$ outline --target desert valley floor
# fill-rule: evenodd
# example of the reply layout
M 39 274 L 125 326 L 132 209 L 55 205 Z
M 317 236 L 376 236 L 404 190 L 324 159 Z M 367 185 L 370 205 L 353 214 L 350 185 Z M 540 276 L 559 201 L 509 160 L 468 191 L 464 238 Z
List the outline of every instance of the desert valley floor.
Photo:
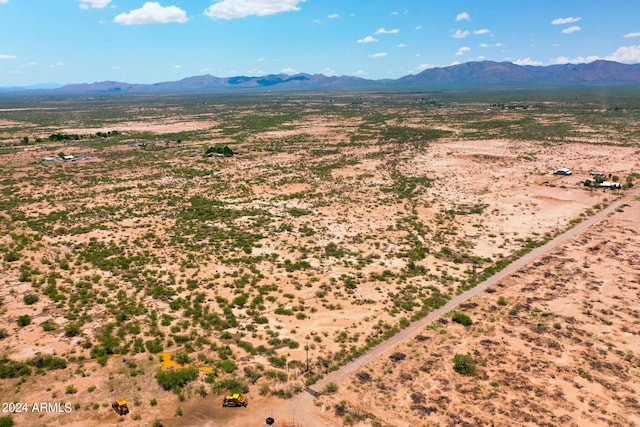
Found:
M 20 99 L 0 98 L 0 378 L 1 421 L 34 426 L 254 426 L 273 416 L 276 426 L 621 426 L 640 425 L 640 224 L 640 130 L 640 108 L 626 97 L 555 94 L 269 94 L 229 97 L 217 95 Z M 417 334 L 336 381 L 322 383 L 321 379 L 524 255 L 614 203 L 621 203 L 610 215 L 426 326 Z M 248 408 L 221 408 L 223 396 L 238 391 L 250 398 Z M 621 184 L 621 190 L 583 185 L 598 171 L 609 181 Z M 127 399 L 131 413 L 120 418 L 110 406 L 120 396 Z M 570 168 L 572 176 L 552 175 L 557 168 Z M 316 397 L 304 391 L 307 386 L 318 392 Z

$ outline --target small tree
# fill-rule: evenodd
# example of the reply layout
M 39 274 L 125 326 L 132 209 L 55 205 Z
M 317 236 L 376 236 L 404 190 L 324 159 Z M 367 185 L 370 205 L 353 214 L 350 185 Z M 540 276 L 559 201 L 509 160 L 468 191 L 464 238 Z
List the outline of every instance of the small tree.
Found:
M 18 325 L 22 327 L 29 325 L 31 322 L 32 321 L 31 316 L 25 314 L 18 317 L 17 322 Z
M 38 300 L 39 299 L 38 295 L 30 293 L 23 296 L 23 301 L 26 305 L 30 305 L 35 304 Z
M 466 375 L 470 376 L 475 374 L 476 368 L 476 363 L 473 359 L 469 354 L 456 354 L 454 357 L 454 370 L 462 375 Z
M 473 324 L 473 322 L 471 318 L 467 315 L 462 313 L 456 312 L 452 314 L 452 320 L 457 323 L 461 324 L 465 326 L 469 326 Z

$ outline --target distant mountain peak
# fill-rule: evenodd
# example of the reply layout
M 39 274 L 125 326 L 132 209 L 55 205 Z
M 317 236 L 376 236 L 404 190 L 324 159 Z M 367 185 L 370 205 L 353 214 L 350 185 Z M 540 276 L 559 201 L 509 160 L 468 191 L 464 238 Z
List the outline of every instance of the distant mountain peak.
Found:
M 236 76 L 224 78 L 216 77 L 208 74 L 183 78 L 178 81 L 161 82 L 152 84 L 135 84 L 113 81 L 73 84 L 51 89 L 36 89 L 22 88 L 22 90 L 38 90 L 63 94 L 104 93 L 159 93 L 208 92 L 242 90 L 337 90 L 378 89 L 411 90 L 499 88 L 520 87 L 526 88 L 595 85 L 613 85 L 638 84 L 640 80 L 640 64 L 629 65 L 607 60 L 598 60 L 590 63 L 552 65 L 548 66 L 518 65 L 510 62 L 474 61 L 443 67 L 429 68 L 417 74 L 404 76 L 398 79 L 370 80 L 352 76 L 328 76 L 321 74 L 298 73 L 291 75 L 282 73 L 259 76 Z M 19 88 L 3 88 L 3 92 L 15 92 Z

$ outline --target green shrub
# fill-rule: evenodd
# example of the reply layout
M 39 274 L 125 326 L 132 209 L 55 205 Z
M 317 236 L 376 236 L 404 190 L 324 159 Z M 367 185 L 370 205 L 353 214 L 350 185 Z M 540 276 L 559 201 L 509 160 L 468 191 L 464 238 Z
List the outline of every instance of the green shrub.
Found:
M 23 327 L 28 325 L 31 324 L 32 318 L 31 320 L 31 316 L 25 314 L 18 317 L 17 322 L 18 326 Z
M 70 323 L 64 327 L 65 336 L 69 337 L 73 337 L 78 335 L 80 332 L 80 327 L 81 326 L 76 323 Z
M 39 297 L 35 294 L 31 294 L 31 293 L 23 296 L 23 302 L 27 305 L 31 305 L 36 303 L 39 299 Z
M 475 374 L 476 368 L 476 363 L 473 359 L 469 354 L 456 354 L 454 357 L 454 370 L 458 373 L 464 375 L 468 375 L 470 376 Z
M 456 312 L 452 314 L 452 320 L 457 323 L 461 324 L 465 326 L 469 326 L 473 324 L 473 322 L 471 318 L 467 315 L 462 313 Z
M 145 342 L 145 346 L 149 352 L 155 354 L 159 353 L 163 351 L 163 346 L 161 342 L 157 339 L 153 340 L 149 340 Z
M 194 368 L 185 368 L 181 369 L 177 369 L 159 370 L 156 375 L 156 379 L 161 386 L 166 390 L 172 390 L 176 392 L 180 391 L 186 384 L 198 377 L 198 369 Z
M 14 422 L 13 418 L 11 415 L 8 415 L 0 417 L 0 427 L 11 427 L 15 425 Z
M 0 378 L 15 378 L 25 376 L 29 376 L 31 373 L 31 368 L 27 364 L 20 362 L 10 360 L 6 358 L 0 358 Z
M 233 373 L 237 368 L 237 366 L 234 361 L 229 359 L 225 359 L 225 360 L 220 361 L 218 365 L 220 369 L 227 373 Z
M 48 320 L 42 324 L 42 327 L 44 331 L 53 331 L 57 328 L 55 323 L 50 320 Z
M 326 384 L 322 391 L 323 393 L 328 394 L 333 394 L 337 392 L 338 390 L 338 385 L 334 382 L 328 382 L 330 383 Z
M 42 369 L 53 370 L 60 369 L 64 369 L 67 367 L 67 363 L 65 359 L 61 358 L 51 355 L 38 355 L 30 359 L 26 362 L 31 366 Z

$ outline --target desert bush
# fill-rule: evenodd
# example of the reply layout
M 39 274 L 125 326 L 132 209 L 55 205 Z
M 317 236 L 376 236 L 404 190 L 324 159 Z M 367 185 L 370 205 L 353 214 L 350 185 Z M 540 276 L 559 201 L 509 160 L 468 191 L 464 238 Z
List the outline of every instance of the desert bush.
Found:
M 368 372 L 364 371 L 360 371 L 356 373 L 356 377 L 359 381 L 363 383 L 370 382 L 371 380 L 371 376 Z
M 452 320 L 457 323 L 461 324 L 464 326 L 469 326 L 473 324 L 473 322 L 471 318 L 467 315 L 462 313 L 456 312 L 452 314 Z
M 398 362 L 404 360 L 406 357 L 407 356 L 403 353 L 399 352 L 395 352 L 388 357 L 394 362 Z
M 338 390 L 338 385 L 334 382 L 328 382 L 330 383 L 326 384 L 322 391 L 322 393 L 329 394 L 333 394 L 337 392 Z
M 64 327 L 65 336 L 69 337 L 73 337 L 79 335 L 80 331 L 80 325 L 76 323 L 70 323 Z
M 53 331 L 57 329 L 57 328 L 56 324 L 52 321 L 50 320 L 46 320 L 42 325 L 43 330 L 48 332 L 49 331 Z
M 39 299 L 39 297 L 35 294 L 30 293 L 23 296 L 23 302 L 27 305 L 32 305 L 36 303 Z
M 460 374 L 464 375 L 468 375 L 470 376 L 475 374 L 476 368 L 476 363 L 472 357 L 468 354 L 456 354 L 454 357 L 454 370 Z
M 163 346 L 161 342 L 157 339 L 153 340 L 149 340 L 145 342 L 145 346 L 150 353 L 155 354 L 159 353 L 163 351 Z
M 31 366 L 42 369 L 53 370 L 60 369 L 64 369 L 67 367 L 67 363 L 65 359 L 61 358 L 51 355 L 44 355 L 40 354 L 30 359 L 26 362 Z
M 195 368 L 183 368 L 181 369 L 177 369 L 159 370 L 156 375 L 156 379 L 161 386 L 166 390 L 171 390 L 177 393 L 188 383 L 198 377 L 198 370 Z
M 7 415 L 5 416 L 1 416 L 0 419 L 0 427 L 11 427 L 15 425 L 14 422 L 13 418 L 11 415 Z
M 232 373 L 237 369 L 237 365 L 234 361 L 229 359 L 224 359 L 226 360 L 223 360 L 218 363 L 218 367 L 222 370 L 227 373 Z
M 0 358 L 0 378 L 15 378 L 25 376 L 29 376 L 31 373 L 31 369 L 28 365 L 24 363 L 11 360 L 6 358 Z
M 18 326 L 23 327 L 28 325 L 31 324 L 32 318 L 31 320 L 31 316 L 25 314 L 18 317 L 17 322 Z

